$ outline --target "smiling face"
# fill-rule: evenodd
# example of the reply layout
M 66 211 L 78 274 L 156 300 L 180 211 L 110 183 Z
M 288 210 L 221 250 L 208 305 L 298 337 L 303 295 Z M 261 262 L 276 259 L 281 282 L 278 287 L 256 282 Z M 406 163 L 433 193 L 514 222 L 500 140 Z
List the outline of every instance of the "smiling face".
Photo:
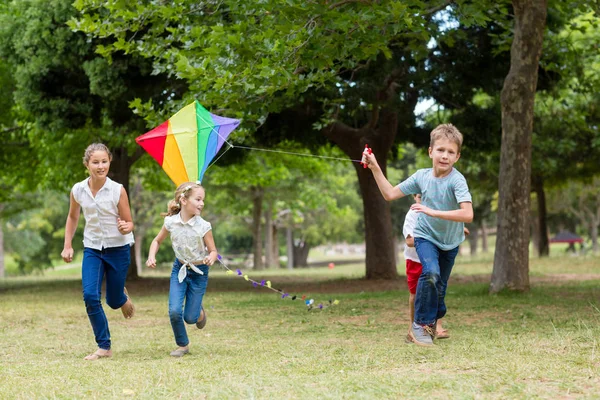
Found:
M 447 138 L 441 138 L 434 141 L 433 147 L 429 147 L 429 156 L 433 162 L 433 172 L 435 177 L 443 177 L 449 174 L 452 170 L 454 164 L 460 157 L 458 146 L 455 142 Z
M 185 214 L 191 218 L 193 216 L 200 216 L 204 206 L 205 190 L 201 187 L 191 188 L 188 195 L 181 199 L 181 209 Z
M 86 164 L 85 164 L 87 168 L 92 179 L 105 179 L 109 171 L 110 165 L 110 157 L 108 153 L 104 151 L 95 151 L 91 153 L 91 154 Z

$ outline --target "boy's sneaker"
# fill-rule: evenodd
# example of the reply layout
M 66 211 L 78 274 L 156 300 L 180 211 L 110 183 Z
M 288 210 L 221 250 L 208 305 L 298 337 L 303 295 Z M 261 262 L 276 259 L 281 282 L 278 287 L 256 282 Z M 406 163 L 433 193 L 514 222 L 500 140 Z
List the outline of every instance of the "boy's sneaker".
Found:
M 427 325 L 423 326 L 417 324 L 413 322 L 412 327 L 408 335 L 413 343 L 421 346 L 428 347 L 433 346 L 433 341 L 432 337 L 433 335 L 433 331 L 431 327 Z

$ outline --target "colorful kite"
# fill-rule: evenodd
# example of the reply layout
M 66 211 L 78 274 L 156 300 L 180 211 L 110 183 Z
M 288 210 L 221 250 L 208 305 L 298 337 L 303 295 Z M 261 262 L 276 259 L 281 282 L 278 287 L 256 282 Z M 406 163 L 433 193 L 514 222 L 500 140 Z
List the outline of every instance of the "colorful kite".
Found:
M 161 166 L 174 183 L 178 186 L 182 183 L 190 181 L 201 181 L 207 168 L 224 143 L 231 132 L 239 126 L 240 121 L 236 119 L 221 117 L 208 112 L 197 100 L 183 108 L 162 124 L 150 131 L 136 138 L 136 142 L 148 152 Z

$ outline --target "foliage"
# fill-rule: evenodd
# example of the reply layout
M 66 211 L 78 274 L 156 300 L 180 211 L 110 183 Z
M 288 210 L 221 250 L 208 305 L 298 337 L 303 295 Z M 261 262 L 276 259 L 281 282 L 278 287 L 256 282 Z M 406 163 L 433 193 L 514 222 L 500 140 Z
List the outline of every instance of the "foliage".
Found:
M 5 251 L 11 254 L 17 263 L 20 273 L 25 274 L 35 271 L 42 271 L 52 266 L 54 261 L 59 260 L 64 240 L 64 228 L 69 202 L 66 195 L 51 191 L 28 194 L 27 199 L 20 199 L 22 208 L 10 210 L 18 205 L 10 203 L 7 212 L 6 224 L 4 241 Z M 75 238 L 75 243 L 82 241 L 82 222 Z
M 216 231 L 222 223 L 228 226 L 225 231 L 234 237 L 241 238 L 245 235 L 236 232 L 235 226 L 249 226 L 257 221 L 252 220 L 252 202 L 258 190 L 262 193 L 264 204 L 271 203 L 272 218 L 281 226 L 292 226 L 314 245 L 320 244 L 327 240 L 357 240 L 356 234 L 358 195 L 354 186 L 353 171 L 349 161 L 331 160 L 300 156 L 299 154 L 311 155 L 307 150 L 292 143 L 288 143 L 272 150 L 280 153 L 253 151 L 245 156 L 242 163 L 227 165 L 227 161 L 215 165 L 206 176 L 207 204 L 206 211 L 214 216 Z M 324 148 L 314 155 L 343 159 L 339 152 Z M 293 152 L 297 154 L 287 154 L 283 152 Z
M 30 187 L 43 186 L 66 190 L 75 180 L 82 179 L 85 175 L 80 156 L 87 145 L 94 141 L 105 142 L 116 154 L 116 159 L 124 162 L 138 150 L 133 138 L 146 130 L 145 120 L 131 112 L 127 104 L 135 98 L 152 99 L 158 103 L 176 97 L 182 86 L 160 74 L 154 74 L 151 64 L 142 58 L 115 54 L 111 63 L 94 52 L 99 42 L 81 33 L 73 32 L 65 23 L 78 13 L 70 0 L 29 0 L 9 2 L 0 12 L 0 58 L 9 66 L 14 84 L 14 98 L 17 121 L 29 122 L 24 128 L 27 146 L 33 157 L 29 159 Z M 130 167 L 116 163 L 112 172 L 119 172 Z

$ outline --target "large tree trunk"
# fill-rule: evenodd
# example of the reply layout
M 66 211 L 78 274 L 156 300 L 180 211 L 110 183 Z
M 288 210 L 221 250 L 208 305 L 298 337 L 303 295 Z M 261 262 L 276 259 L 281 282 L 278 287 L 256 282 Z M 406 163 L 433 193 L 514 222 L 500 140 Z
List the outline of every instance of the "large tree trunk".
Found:
M 547 0 L 512 0 L 515 17 L 513 42 L 511 48 L 511 67 L 504 84 L 501 96 L 502 110 L 502 138 L 499 183 L 498 221 L 497 238 L 490 292 L 495 293 L 505 289 L 520 291 L 529 290 L 529 224 L 531 176 L 531 140 L 533 124 L 533 111 L 538 73 L 538 65 L 542 49 L 543 38 L 546 22 Z
M 590 228 L 590 233 L 592 245 L 592 250 L 594 254 L 598 254 L 599 250 L 598 240 L 599 232 L 598 228 L 598 224 L 593 224 Z
M 268 201 L 265 211 L 265 268 L 272 268 L 274 263 L 273 260 L 273 254 L 272 250 L 273 244 L 273 228 L 272 207 L 272 203 Z
M 270 250 L 272 254 L 271 258 L 276 269 L 280 267 L 279 260 L 279 245 L 278 230 L 276 224 L 272 224 L 272 235 L 273 239 L 272 246 Z
M 262 245 L 262 225 L 261 221 L 264 195 L 264 189 L 261 187 L 255 187 L 252 191 L 253 212 L 252 229 L 254 254 L 253 257 L 253 263 L 254 269 L 259 270 L 265 269 L 262 258 L 263 243 Z
M 134 260 L 136 267 L 136 273 L 139 278 L 143 273 L 143 267 L 142 263 L 143 257 L 143 250 L 142 248 L 145 235 L 145 229 L 137 228 L 135 234 L 135 241 L 134 248 L 135 260 Z
M 363 168 L 361 164 L 353 163 L 357 172 L 363 205 L 363 211 L 365 227 L 366 257 L 366 279 L 398 279 L 394 250 L 393 233 L 391 219 L 390 205 L 382 196 L 371 171 Z M 380 125 L 376 131 L 371 126 L 360 129 L 354 129 L 340 123 L 334 123 L 326 133 L 351 159 L 360 159 L 365 144 L 369 145 L 377 156 L 378 162 L 384 174 L 386 174 L 386 158 L 394 141 L 398 125 L 397 114 L 390 110 L 385 110 L 381 112 Z
M 478 229 L 475 225 L 470 231 L 470 233 L 467 238 L 470 246 L 470 255 L 476 255 L 477 251 L 478 243 Z
M 293 246 L 294 255 L 293 260 L 293 264 L 294 268 L 301 267 L 308 267 L 308 254 L 310 249 L 310 245 L 304 240 L 301 240 L 298 245 Z
M 483 219 L 481 222 L 481 243 L 482 251 L 483 253 L 487 253 L 489 251 L 488 246 L 488 235 L 486 223 Z
M 287 228 L 286 226 L 286 238 L 287 260 L 287 268 L 288 270 L 292 270 L 294 266 L 294 252 L 293 235 L 293 231 L 292 227 L 288 226 Z
M 538 214 L 537 215 L 538 219 L 537 223 L 538 235 L 537 252 L 539 257 L 545 257 L 549 256 L 549 244 L 547 220 L 547 211 L 545 193 L 543 181 L 543 178 L 538 176 L 533 178 L 532 183 L 534 192 L 536 193 Z

